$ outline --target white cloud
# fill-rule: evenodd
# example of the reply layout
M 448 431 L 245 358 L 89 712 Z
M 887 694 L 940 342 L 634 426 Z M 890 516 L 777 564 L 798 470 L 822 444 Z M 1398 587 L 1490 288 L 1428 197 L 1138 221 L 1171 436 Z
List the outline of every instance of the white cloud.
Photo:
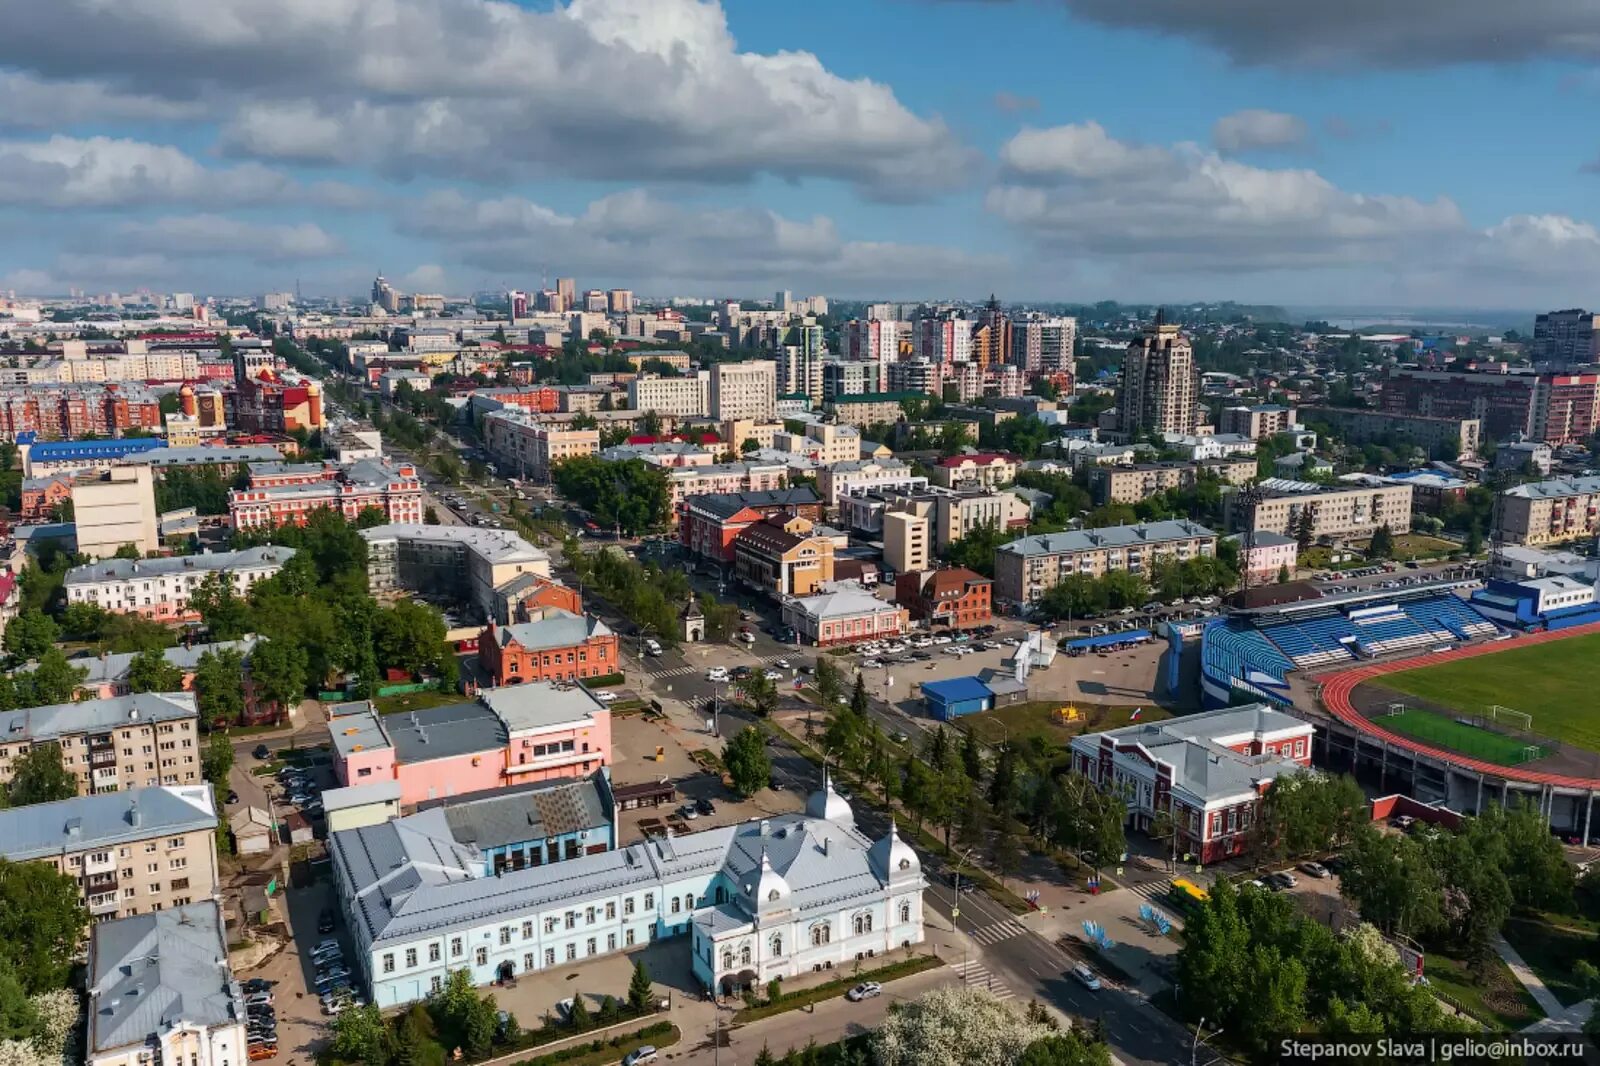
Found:
M 694 208 L 663 200 L 639 189 L 616 193 L 590 203 L 581 213 L 566 215 L 522 198 L 474 199 L 454 190 L 433 193 L 400 215 L 398 225 L 406 234 L 436 242 L 440 249 L 475 272 L 516 277 L 527 273 L 532 263 L 557 262 L 576 273 L 625 281 L 642 290 L 759 292 L 776 285 L 826 292 L 869 290 L 902 294 L 937 287 L 944 292 L 972 285 L 1003 284 L 1011 275 L 1004 259 L 938 246 L 848 240 L 827 216 L 793 219 L 759 208 Z
M 314 223 L 280 224 L 258 224 L 221 216 L 208 214 L 166 217 L 148 221 L 121 223 L 101 243 L 109 247 L 129 251 L 188 257 L 223 255 L 265 263 L 327 258 L 342 254 L 344 249 L 340 241 Z
M 255 0 L 154 0 L 132 7 L 95 0 L 0 0 L 0 63 L 49 79 L 101 79 L 121 94 L 185 101 L 206 97 L 225 120 L 224 143 L 236 153 L 260 158 L 373 166 L 395 174 L 427 172 L 491 179 L 540 174 L 626 180 L 744 181 L 758 175 L 837 177 L 883 197 L 908 197 L 960 183 L 970 156 L 940 119 L 914 115 L 880 82 L 839 77 L 808 52 L 741 52 L 715 0 L 573 0 L 543 13 L 494 0 L 300 0 L 264 5 Z
M 48 80 L 25 73 L 0 70 L 0 128 L 49 130 L 77 124 L 134 121 L 184 122 L 202 118 L 206 113 L 206 107 L 198 101 L 168 99 L 147 95 L 126 95 L 115 92 L 102 82 L 91 80 Z
M 1299 150 L 1309 146 L 1310 134 L 1308 125 L 1303 119 L 1291 114 L 1259 109 L 1245 109 L 1220 118 L 1213 126 L 1212 141 L 1217 150 L 1228 155 L 1258 150 Z

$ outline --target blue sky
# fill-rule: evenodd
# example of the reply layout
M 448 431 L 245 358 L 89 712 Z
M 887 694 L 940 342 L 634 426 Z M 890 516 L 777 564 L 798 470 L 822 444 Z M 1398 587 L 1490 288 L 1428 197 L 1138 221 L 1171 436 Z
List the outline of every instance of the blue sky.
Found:
M 574 0 L 518 6 L 474 0 L 159 0 L 107 10 L 94 0 L 0 3 L 0 290 L 134 289 L 243 293 L 301 285 L 313 293 L 360 292 L 378 269 L 412 289 L 537 288 L 543 275 L 657 295 L 762 296 L 777 288 L 870 299 L 1000 295 L 1015 300 L 1217 299 L 1309 305 L 1533 308 L 1596 303 L 1600 272 L 1600 11 L 1591 1 L 1359 0 L 1313 7 L 1263 0 L 721 0 Z

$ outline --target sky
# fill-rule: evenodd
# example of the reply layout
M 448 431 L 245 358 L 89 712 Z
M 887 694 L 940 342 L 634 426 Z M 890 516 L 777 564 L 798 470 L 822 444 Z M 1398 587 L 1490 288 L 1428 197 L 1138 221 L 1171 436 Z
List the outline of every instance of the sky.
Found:
M 519 4 L 470 0 L 0 0 L 0 289 L 47 296 L 70 289 L 247 294 L 301 287 L 309 295 L 360 294 L 380 270 L 403 291 L 534 290 L 571 275 L 581 288 L 622 286 L 646 296 L 767 297 L 778 289 L 856 299 L 1224 300 L 1297 306 L 1531 309 L 1600 305 L 1600 5 L 1593 0 L 1344 0 L 1337 4 L 1251 0 L 552 0 Z

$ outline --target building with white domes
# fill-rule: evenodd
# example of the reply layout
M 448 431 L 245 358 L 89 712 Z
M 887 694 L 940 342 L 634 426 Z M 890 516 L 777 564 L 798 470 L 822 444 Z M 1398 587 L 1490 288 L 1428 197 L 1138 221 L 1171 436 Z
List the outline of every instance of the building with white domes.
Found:
M 824 787 L 808 799 L 805 812 L 650 840 L 538 867 L 496 870 L 477 844 L 458 840 L 437 810 L 330 835 L 330 848 L 339 896 L 356 947 L 354 959 L 374 1004 L 389 1007 L 423 999 L 455 969 L 466 969 L 479 986 L 527 972 L 557 969 L 675 935 L 689 934 L 695 978 L 707 989 L 726 995 L 767 981 L 833 968 L 923 942 L 923 879 L 917 854 L 891 828 L 883 838 L 873 841 L 856 828 L 851 807 L 825 776 Z

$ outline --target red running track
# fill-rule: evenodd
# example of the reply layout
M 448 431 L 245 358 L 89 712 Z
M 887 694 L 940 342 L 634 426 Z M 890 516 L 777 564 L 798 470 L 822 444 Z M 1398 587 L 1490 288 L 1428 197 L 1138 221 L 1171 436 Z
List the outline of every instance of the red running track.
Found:
M 1321 697 L 1324 708 L 1341 721 L 1362 733 L 1378 737 L 1403 749 L 1431 756 L 1455 765 L 1487 775 L 1516 781 L 1581 790 L 1600 789 L 1600 779 L 1576 777 L 1519 768 L 1478 760 L 1456 752 L 1427 745 L 1379 726 L 1356 710 L 1349 695 L 1359 684 L 1383 675 L 1593 633 L 1600 633 L 1600 622 L 1558 631 L 1539 633 L 1502 641 L 1467 647 L 1387 663 L 1367 665 L 1310 676 L 1322 686 Z

